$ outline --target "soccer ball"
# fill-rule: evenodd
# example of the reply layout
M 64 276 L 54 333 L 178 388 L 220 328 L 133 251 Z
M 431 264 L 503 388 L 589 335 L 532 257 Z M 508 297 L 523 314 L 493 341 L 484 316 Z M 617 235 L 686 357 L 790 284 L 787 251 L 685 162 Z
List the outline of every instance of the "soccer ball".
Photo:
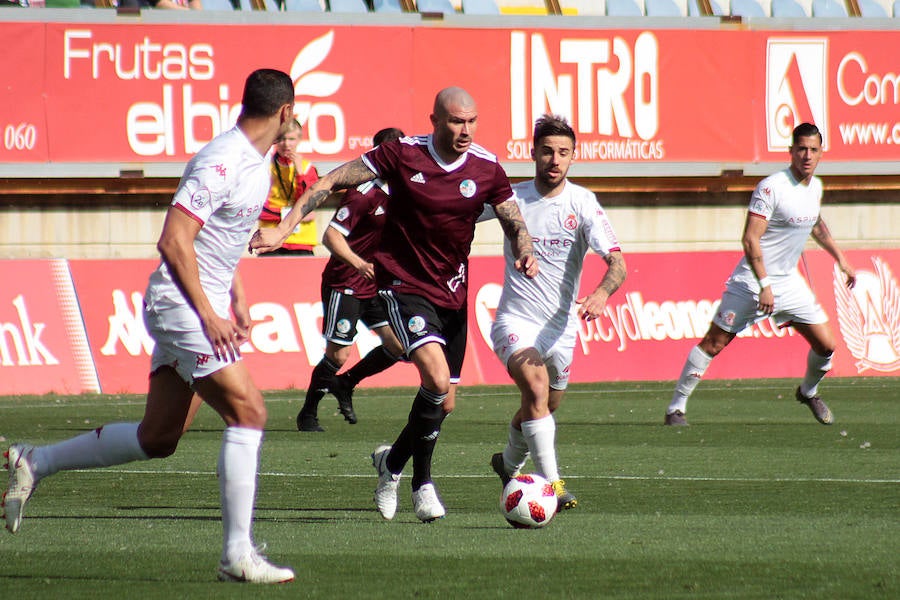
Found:
M 504 487 L 500 500 L 500 511 L 509 523 L 516 528 L 540 528 L 549 524 L 557 511 L 557 498 L 551 483 L 541 476 L 536 474 L 521 474 L 511 479 Z

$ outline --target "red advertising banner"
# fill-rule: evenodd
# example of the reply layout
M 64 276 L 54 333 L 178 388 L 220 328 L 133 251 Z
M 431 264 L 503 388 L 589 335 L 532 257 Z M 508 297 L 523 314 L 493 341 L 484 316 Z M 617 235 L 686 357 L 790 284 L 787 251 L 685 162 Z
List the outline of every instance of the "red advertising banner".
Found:
M 315 162 L 332 163 L 351 159 L 371 145 L 371 135 L 383 126 L 397 126 L 412 134 L 427 132 L 435 91 L 449 85 L 463 85 L 478 99 L 481 125 L 476 139 L 507 163 L 528 162 L 531 125 L 545 111 L 567 115 L 578 133 L 578 163 L 587 166 L 614 163 L 751 163 L 783 161 L 793 125 L 807 119 L 821 125 L 830 164 L 839 169 L 856 162 L 864 173 L 866 161 L 900 161 L 900 95 L 893 55 L 883 49 L 900 47 L 899 30 L 836 31 L 668 29 L 520 28 L 473 29 L 429 26 L 291 25 L 1 22 L 0 39 L 16 39 L 0 69 L 7 85 L 0 92 L 0 162 L 102 162 L 139 163 L 184 162 L 215 134 L 234 124 L 244 79 L 251 69 L 266 66 L 289 71 L 296 84 L 296 114 L 307 130 L 300 150 Z
M 104 392 L 108 393 L 145 392 L 152 344 L 142 322 L 142 299 L 148 276 L 157 264 L 151 260 L 50 260 L 0 261 L 0 276 L 5 283 L 0 293 L 0 394 Z M 570 378 L 574 382 L 628 380 L 675 380 L 687 354 L 705 333 L 728 276 L 740 254 L 736 252 L 627 254 L 629 275 L 625 284 L 610 301 L 603 318 L 581 325 Z M 254 325 L 241 353 L 261 389 L 305 389 L 313 367 L 322 356 L 320 278 L 324 258 L 247 258 L 240 264 Z M 813 289 L 829 316 L 838 342 L 832 376 L 900 376 L 900 250 L 851 250 L 847 255 L 859 273 L 855 289 L 845 289 L 829 255 L 821 251 L 807 251 L 806 266 Z M 801 377 L 808 346 L 792 329 L 779 329 L 769 319 L 742 333 L 712 364 L 706 378 Z M 489 345 L 489 332 L 502 284 L 502 257 L 474 257 L 470 263 L 469 340 L 462 384 L 506 384 L 511 382 Z M 364 386 L 414 386 L 419 379 L 411 364 L 399 364 L 365 382 Z M 605 271 L 605 262 L 589 254 L 582 278 L 582 290 L 594 289 Z M 351 363 L 379 344 L 376 335 L 364 330 L 357 339 Z
M 99 392 L 100 388 L 81 318 L 79 306 L 66 260 L 18 260 L 14 261 L 0 261 L 0 310 L 0 394 L 26 394 Z

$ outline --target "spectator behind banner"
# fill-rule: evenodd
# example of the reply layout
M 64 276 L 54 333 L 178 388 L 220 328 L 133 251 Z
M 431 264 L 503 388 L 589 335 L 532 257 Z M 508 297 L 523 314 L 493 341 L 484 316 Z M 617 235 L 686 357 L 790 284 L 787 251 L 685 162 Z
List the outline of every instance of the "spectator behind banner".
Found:
M 272 183 L 269 195 L 261 214 L 259 224 L 260 228 L 275 228 L 292 209 L 296 200 L 319 178 L 316 168 L 309 162 L 303 159 L 297 151 L 303 128 L 296 119 L 292 126 L 277 139 L 275 145 L 275 153 L 272 159 L 271 172 Z M 312 256 L 319 239 L 314 212 L 305 216 L 279 249 L 270 255 Z

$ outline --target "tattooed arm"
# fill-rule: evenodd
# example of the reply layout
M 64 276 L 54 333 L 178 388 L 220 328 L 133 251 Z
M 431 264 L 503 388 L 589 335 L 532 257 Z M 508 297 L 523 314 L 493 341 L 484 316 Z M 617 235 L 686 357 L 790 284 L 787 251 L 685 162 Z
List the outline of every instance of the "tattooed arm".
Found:
M 515 262 L 516 269 L 532 279 L 538 272 L 537 260 L 533 252 L 532 240 L 518 206 L 514 200 L 508 200 L 493 207 L 506 237 L 510 240 Z
M 251 252 L 265 253 L 277 250 L 303 218 L 322 204 L 335 189 L 342 189 L 359 185 L 377 177 L 365 164 L 360 157 L 338 167 L 317 181 L 305 191 L 295 203 L 295 208 L 281 221 L 277 227 L 256 231 L 250 240 L 249 247 Z
M 604 258 L 608 266 L 606 273 L 597 288 L 590 294 L 576 300 L 576 304 L 580 305 L 577 312 L 581 318 L 587 321 L 595 319 L 601 316 L 605 309 L 608 298 L 619 288 L 626 279 L 627 271 L 624 257 L 620 251 L 609 252 Z
M 827 226 L 824 221 L 820 216 L 812 229 L 812 236 L 819 246 L 826 250 L 837 262 L 840 269 L 846 276 L 846 285 L 852 288 L 855 284 L 856 280 L 856 276 L 854 268 L 846 259 L 843 253 L 832 236 Z

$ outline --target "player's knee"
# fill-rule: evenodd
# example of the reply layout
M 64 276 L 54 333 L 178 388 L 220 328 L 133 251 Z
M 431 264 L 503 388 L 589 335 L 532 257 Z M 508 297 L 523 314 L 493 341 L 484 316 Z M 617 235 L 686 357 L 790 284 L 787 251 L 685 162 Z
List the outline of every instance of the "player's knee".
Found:
M 165 458 L 175 454 L 181 435 L 139 435 L 139 443 L 142 449 L 148 458 Z

